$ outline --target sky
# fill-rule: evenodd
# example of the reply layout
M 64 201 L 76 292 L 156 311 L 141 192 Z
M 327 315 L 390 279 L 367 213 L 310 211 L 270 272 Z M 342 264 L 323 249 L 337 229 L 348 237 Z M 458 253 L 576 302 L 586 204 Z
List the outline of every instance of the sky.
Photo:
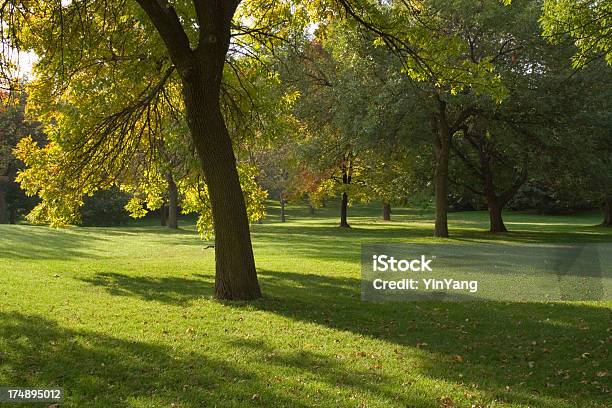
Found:
M 32 52 L 20 52 L 17 60 L 18 66 L 18 70 L 17 75 L 20 77 L 26 77 L 30 79 L 33 77 L 33 65 L 37 60 L 38 58 L 36 54 Z

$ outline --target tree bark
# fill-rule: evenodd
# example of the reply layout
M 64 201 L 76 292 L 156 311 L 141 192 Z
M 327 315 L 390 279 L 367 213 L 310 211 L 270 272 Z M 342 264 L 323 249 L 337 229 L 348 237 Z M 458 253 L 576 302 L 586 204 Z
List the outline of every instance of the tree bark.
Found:
M 504 233 L 508 231 L 503 221 L 502 214 L 503 204 L 494 201 L 494 202 L 487 200 L 488 209 L 490 218 L 490 227 L 489 232 L 496 233 Z
M 344 191 L 342 195 L 341 208 L 340 227 L 349 228 L 351 227 L 348 223 L 347 219 L 348 199 L 348 194 Z
M 436 134 L 435 143 L 436 164 L 434 178 L 435 200 L 435 219 L 434 236 L 446 238 L 449 236 L 448 229 L 448 178 L 450 151 L 452 138 L 454 131 L 449 124 L 447 116 L 447 103 L 438 97 L 438 107 L 437 112 L 432 116 L 434 130 Z
M 214 223 L 216 266 L 215 297 L 219 299 L 236 300 L 250 300 L 261 296 L 255 266 L 245 203 L 240 184 L 231 142 L 219 105 L 218 90 L 211 90 L 208 84 L 220 82 L 221 68 L 217 77 L 206 79 L 209 75 L 191 75 L 184 83 L 184 95 L 188 122 L 202 166 L 210 197 Z
M 434 236 L 447 238 L 449 236 L 448 229 L 448 174 L 450 147 L 450 142 L 448 133 L 448 129 L 440 129 L 436 151 L 436 164 L 434 180 L 435 194 L 435 221 Z
M 160 208 L 160 222 L 161 226 L 167 226 L 167 206 L 165 200 L 164 202 Z
M 166 178 L 168 185 L 168 211 L 167 224 L 168 228 L 173 229 L 178 229 L 178 190 L 176 184 L 174 180 L 171 172 L 166 172 Z
M 612 227 L 612 195 L 608 194 L 604 194 L 604 203 L 603 208 L 604 218 L 603 222 L 600 226 L 607 227 Z
M 347 218 L 348 212 L 348 194 L 346 190 L 351 183 L 352 179 L 352 173 L 353 167 L 352 162 L 352 158 L 349 156 L 347 160 L 349 162 L 345 162 L 342 167 L 342 183 L 345 190 L 342 195 L 341 208 L 341 214 L 339 227 L 350 228 Z
M 391 207 L 390 203 L 385 202 L 384 201 L 382 210 L 383 220 L 387 221 L 391 221 Z

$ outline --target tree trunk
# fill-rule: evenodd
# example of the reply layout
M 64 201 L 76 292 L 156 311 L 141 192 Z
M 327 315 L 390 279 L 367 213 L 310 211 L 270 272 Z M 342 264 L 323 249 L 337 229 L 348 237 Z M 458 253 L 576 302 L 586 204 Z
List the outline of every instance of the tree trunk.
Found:
M 482 150 L 479 152 L 480 160 L 480 167 L 483 184 L 483 189 L 487 204 L 490 220 L 490 227 L 489 232 L 494 233 L 503 233 L 508 232 L 503 221 L 502 214 L 502 210 L 506 203 L 511 198 L 512 188 L 503 193 L 502 196 L 506 195 L 510 198 L 504 199 L 497 195 L 490 164 L 490 156 L 486 151 Z
M 173 229 L 178 229 L 178 190 L 176 184 L 174 180 L 171 172 L 167 172 L 166 177 L 168 185 L 168 211 L 167 224 L 168 228 Z
M 341 212 L 340 227 L 349 228 L 350 228 L 350 225 L 348 224 L 347 217 L 348 199 L 348 195 L 345 191 L 342 195 L 341 208 Z
M 490 218 L 490 228 L 489 232 L 496 233 L 503 233 L 508 232 L 503 221 L 502 214 L 503 205 L 497 201 L 491 200 L 487 200 L 488 209 Z
M 167 206 L 165 202 L 164 200 L 164 202 L 160 208 L 160 220 L 161 226 L 167 226 Z
M 312 216 L 316 215 L 315 214 L 315 210 L 314 206 L 310 203 L 308 203 L 308 214 Z
M 216 266 L 215 285 L 215 297 L 219 299 L 236 300 L 250 300 L 261 296 L 255 267 L 245 202 L 241 188 L 231 141 L 219 106 L 219 88 L 213 85 L 220 83 L 222 68 L 218 72 L 218 77 L 209 78 L 191 72 L 184 81 L 183 90 L 188 122 L 200 160 L 209 191 L 214 225 Z
M 612 227 L 612 195 L 608 194 L 605 194 L 604 197 L 604 206 L 603 204 L 604 219 L 603 223 L 601 225 L 604 227 Z
M 436 133 L 435 144 L 436 164 L 434 178 L 435 200 L 435 219 L 434 236 L 446 238 L 449 236 L 448 229 L 448 182 L 449 162 L 452 133 L 446 114 L 446 102 L 438 98 L 438 112 L 432 116 L 434 130 Z
M 285 207 L 285 199 L 284 199 L 281 194 L 280 201 L 280 212 L 281 222 L 284 223 L 286 222 Z
M 384 202 L 382 212 L 384 222 L 385 221 L 391 221 L 391 207 L 390 203 Z
M 6 224 L 7 222 L 7 208 L 5 196 L 4 185 L 0 184 L 0 224 Z
M 447 200 L 448 190 L 448 172 L 450 148 L 450 143 L 448 131 L 441 131 L 439 137 L 439 142 L 436 148 L 436 164 L 434 180 L 435 190 L 435 222 L 434 237 L 449 237 L 448 228 L 448 204 Z
M 346 190 L 351 183 L 352 179 L 352 172 L 353 168 L 352 159 L 349 154 L 348 163 L 345 162 L 343 165 L 342 173 L 342 185 Z M 341 216 L 340 223 L 339 227 L 350 228 L 347 218 L 348 206 L 348 194 L 345 189 L 342 195 L 341 210 Z

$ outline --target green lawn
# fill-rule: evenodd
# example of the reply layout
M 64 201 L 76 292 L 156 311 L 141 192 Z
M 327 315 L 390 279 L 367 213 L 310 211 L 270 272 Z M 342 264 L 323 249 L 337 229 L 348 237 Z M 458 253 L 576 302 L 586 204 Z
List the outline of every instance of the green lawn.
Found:
M 290 207 L 287 224 L 279 224 L 277 207 L 263 224 L 252 226 L 254 247 L 264 299 L 249 303 L 223 303 L 211 300 L 213 281 L 213 249 L 206 249 L 187 219 L 176 233 L 157 226 L 156 220 L 144 220 L 122 228 L 73 228 L 58 230 L 25 225 L 0 227 L 0 386 L 63 387 L 68 395 L 63 407 L 216 407 L 251 406 L 282 407 L 609 407 L 612 303 L 375 303 L 360 302 L 360 242 L 432 242 L 432 213 L 414 209 L 395 209 L 393 222 L 378 221 L 379 208 L 357 207 L 350 209 L 351 230 L 336 228 L 338 209 L 330 205 L 311 218 L 304 207 Z M 601 220 L 598 213 L 567 217 L 506 214 L 507 227 L 515 232 L 497 236 L 482 232 L 487 226 L 486 212 L 451 213 L 451 242 L 489 240 L 516 242 L 612 242 L 612 231 L 593 226 Z

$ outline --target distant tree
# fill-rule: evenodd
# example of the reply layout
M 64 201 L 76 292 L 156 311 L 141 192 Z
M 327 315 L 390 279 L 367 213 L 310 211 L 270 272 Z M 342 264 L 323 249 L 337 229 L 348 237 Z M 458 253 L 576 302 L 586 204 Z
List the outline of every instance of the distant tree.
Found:
M 298 167 L 291 162 L 292 154 L 289 143 L 283 145 L 269 149 L 263 150 L 255 153 L 254 160 L 259 171 L 257 182 L 268 192 L 269 196 L 278 199 L 280 206 L 280 217 L 282 223 L 286 222 L 286 216 L 285 207 L 290 198 L 292 188 L 291 183 L 291 175 Z
M 520 144 L 520 140 L 525 140 L 525 138 L 517 138 L 510 136 L 510 140 L 505 136 L 484 131 L 471 126 L 463 129 L 461 136 L 453 142 L 453 148 L 454 156 L 460 160 L 466 167 L 469 175 L 460 181 L 461 171 L 454 171 L 450 181 L 471 192 L 484 198 L 490 216 L 490 232 L 508 232 L 502 217 L 502 210 L 515 195 L 527 179 L 529 158 L 531 154 L 528 143 Z

